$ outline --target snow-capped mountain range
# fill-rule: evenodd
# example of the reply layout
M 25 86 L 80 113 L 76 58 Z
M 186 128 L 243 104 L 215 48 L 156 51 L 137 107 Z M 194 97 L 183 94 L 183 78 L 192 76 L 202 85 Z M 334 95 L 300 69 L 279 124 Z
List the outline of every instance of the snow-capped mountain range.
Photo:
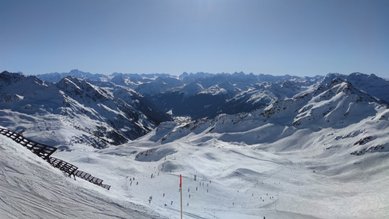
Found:
M 312 77 L 278 76 L 236 73 L 232 74 L 185 73 L 179 76 L 163 74 L 124 74 L 98 75 L 74 70 L 69 73 L 26 76 L 4 72 L 0 74 L 0 125 L 11 129 L 24 130 L 26 136 L 62 148 L 56 156 L 70 162 L 106 180 L 112 187 L 109 195 L 116 200 L 139 203 L 169 218 L 178 218 L 177 176 L 184 175 L 184 215 L 189 218 L 300 218 L 385 218 L 389 216 L 389 162 L 387 158 L 389 154 L 389 81 L 373 75 L 354 73 L 348 75 L 334 74 Z M 96 191 L 105 197 L 107 192 Z M 116 203 L 109 203 L 113 210 Z
M 351 83 L 355 88 L 367 93 L 372 96 L 389 103 L 388 91 L 389 87 L 389 82 L 372 74 L 368 75 L 360 73 L 353 73 L 349 75 L 343 75 L 335 73 L 328 74 L 326 77 L 318 76 L 312 77 L 280 76 L 276 76 L 261 74 L 259 75 L 239 73 L 228 74 L 224 73 L 217 74 L 201 73 L 184 73 L 178 76 L 174 76 L 166 74 L 135 74 L 115 73 L 108 75 L 94 74 L 77 70 L 73 70 L 68 73 L 50 73 L 36 76 L 43 80 L 52 82 L 56 82 L 65 77 L 70 76 L 84 79 L 93 84 L 99 85 L 99 83 L 110 82 L 116 85 L 131 88 L 143 96 L 161 112 L 169 112 L 174 116 L 188 116 L 194 119 L 206 117 L 211 118 L 223 113 L 233 114 L 243 112 L 249 112 L 256 109 L 265 107 L 277 100 L 281 100 L 291 97 L 313 85 L 321 83 L 328 83 L 337 78 Z
M 336 92 L 329 86 L 336 81 L 343 81 L 346 85 L 338 85 L 343 89 L 349 88 L 376 99 L 380 103 L 388 102 L 389 81 L 373 75 L 354 73 L 349 75 L 329 74 L 325 77 L 318 76 L 313 77 L 278 76 L 237 73 L 230 74 L 184 73 L 179 76 L 173 76 L 166 74 L 131 74 L 115 73 L 106 75 L 73 70 L 67 73 L 51 73 L 35 76 L 26 76 L 6 72 L 0 73 L 0 111 L 1 125 L 16 129 L 26 130 L 26 134 L 33 133 L 37 136 L 31 136 L 42 140 L 53 139 L 50 143 L 67 148 L 68 144 L 86 143 L 98 148 L 105 147 L 109 144 L 118 145 L 145 135 L 161 122 L 168 121 L 173 117 L 182 116 L 187 117 L 193 120 L 203 118 L 214 118 L 223 113 L 231 114 L 244 113 L 267 109 L 272 106 L 289 104 L 292 97 L 305 95 L 309 91 L 313 89 L 328 90 L 329 94 Z M 303 103 L 308 105 L 297 115 L 287 114 L 289 119 L 295 118 L 295 125 L 307 119 L 312 119 L 311 111 L 318 112 L 313 107 L 312 103 Z M 329 112 L 337 106 L 329 106 L 320 117 L 329 120 L 330 116 Z M 61 132 L 62 127 L 72 127 L 71 134 L 68 128 Z M 282 106 L 289 108 L 294 106 Z M 363 113 L 362 117 L 368 116 Z

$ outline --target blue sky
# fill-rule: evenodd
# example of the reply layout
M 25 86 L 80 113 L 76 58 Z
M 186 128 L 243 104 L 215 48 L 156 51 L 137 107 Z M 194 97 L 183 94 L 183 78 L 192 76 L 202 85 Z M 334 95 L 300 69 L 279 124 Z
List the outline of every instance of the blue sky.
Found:
M 53 72 L 65 72 L 75 68 L 90 72 L 103 73 L 121 72 L 144 73 L 162 72 L 176 74 L 184 72 L 231 72 L 240 71 L 258 73 L 305 75 L 325 74 L 329 72 L 351 73 L 356 71 L 389 77 L 389 1 L 358 0 L 191 0 L 48 0 L 0 0 L 0 70 L 19 71 L 29 74 Z

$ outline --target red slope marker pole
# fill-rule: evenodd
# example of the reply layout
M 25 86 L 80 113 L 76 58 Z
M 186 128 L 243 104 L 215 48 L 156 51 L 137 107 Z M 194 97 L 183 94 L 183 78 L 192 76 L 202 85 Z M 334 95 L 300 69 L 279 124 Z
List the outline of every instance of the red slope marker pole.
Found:
M 180 180 L 179 178 L 180 182 L 179 180 L 180 194 L 180 211 L 181 219 L 183 218 L 183 214 L 182 201 L 182 176 L 180 173 Z

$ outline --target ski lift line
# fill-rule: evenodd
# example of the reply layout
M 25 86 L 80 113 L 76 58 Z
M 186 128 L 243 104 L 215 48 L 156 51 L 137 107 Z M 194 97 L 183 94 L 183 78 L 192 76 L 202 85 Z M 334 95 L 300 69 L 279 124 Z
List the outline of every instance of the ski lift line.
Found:
M 74 165 L 55 157 L 50 156 L 57 150 L 57 148 L 47 145 L 36 142 L 26 138 L 20 134 L 7 129 L 0 128 L 0 134 L 4 135 L 10 138 L 24 147 L 25 147 L 38 156 L 42 158 L 52 165 L 53 167 L 57 168 L 66 173 L 70 176 L 78 177 L 83 179 L 89 182 L 104 188 L 110 191 L 111 185 L 103 184 L 103 180 L 93 176 L 90 174 L 83 171 L 79 170 L 77 166 Z

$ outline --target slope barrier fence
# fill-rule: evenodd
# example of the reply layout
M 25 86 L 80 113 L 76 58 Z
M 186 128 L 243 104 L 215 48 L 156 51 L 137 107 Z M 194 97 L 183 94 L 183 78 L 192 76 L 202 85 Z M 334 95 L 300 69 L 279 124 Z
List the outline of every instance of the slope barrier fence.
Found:
M 79 170 L 77 166 L 74 165 L 60 159 L 51 156 L 57 149 L 57 148 L 36 142 L 32 140 L 26 138 L 20 134 L 7 129 L 0 128 L 0 134 L 1 134 L 10 138 L 21 145 L 28 149 L 38 156 L 45 160 L 49 163 L 54 167 L 59 169 L 70 176 L 77 177 L 81 178 L 89 182 L 102 187 L 109 190 L 111 186 L 106 184 L 103 184 L 103 180 L 93 176 L 90 174 L 83 171 Z

